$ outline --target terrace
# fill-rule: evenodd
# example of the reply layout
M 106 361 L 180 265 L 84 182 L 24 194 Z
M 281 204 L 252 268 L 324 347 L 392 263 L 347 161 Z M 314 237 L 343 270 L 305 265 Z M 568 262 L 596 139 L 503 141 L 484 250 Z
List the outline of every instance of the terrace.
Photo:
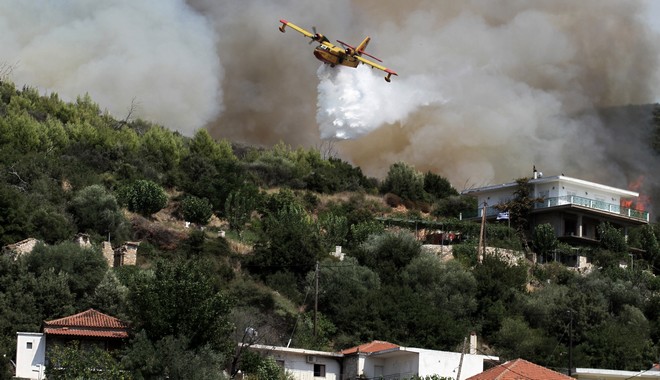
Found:
M 626 207 L 619 205 L 573 195 L 545 198 L 542 202 L 536 203 L 534 209 L 537 210 L 563 206 L 583 208 L 599 211 L 640 221 L 649 222 L 649 213 L 645 211 Z M 496 217 L 503 211 L 497 206 L 491 206 L 486 208 L 486 217 Z M 466 218 L 474 218 L 482 216 L 483 209 L 481 208 L 474 212 L 462 216 Z

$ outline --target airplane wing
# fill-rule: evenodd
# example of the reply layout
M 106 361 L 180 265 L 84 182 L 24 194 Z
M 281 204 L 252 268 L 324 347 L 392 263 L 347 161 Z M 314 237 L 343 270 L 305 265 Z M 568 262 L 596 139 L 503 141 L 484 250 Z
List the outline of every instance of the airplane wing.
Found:
M 279 27 L 280 31 L 284 32 L 285 28 L 285 26 L 287 26 L 302 34 L 306 37 L 314 39 L 315 35 L 314 34 L 292 23 L 287 21 L 287 20 L 282 19 L 279 21 L 283 24 Z
M 282 19 L 279 21 L 283 24 L 278 28 L 283 34 L 285 31 L 285 27 L 287 26 L 302 34 L 306 37 L 311 39 L 310 44 L 312 41 L 316 41 L 321 44 L 330 47 L 336 46 L 329 42 L 328 38 L 321 34 L 316 32 L 316 28 L 314 26 L 314 33 L 308 31 L 286 20 Z
M 385 80 L 389 82 L 392 75 L 398 75 L 396 72 L 381 65 L 377 63 L 371 61 L 360 56 L 357 55 L 354 57 L 364 64 L 368 65 L 372 67 L 383 71 L 387 73 Z

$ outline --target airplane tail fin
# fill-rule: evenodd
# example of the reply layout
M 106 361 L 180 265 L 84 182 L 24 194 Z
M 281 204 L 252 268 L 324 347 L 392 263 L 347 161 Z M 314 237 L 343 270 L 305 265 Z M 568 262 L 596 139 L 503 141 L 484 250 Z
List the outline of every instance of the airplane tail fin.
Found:
M 362 54 L 366 48 L 370 40 L 370 37 L 367 37 L 357 46 L 356 51 L 358 54 Z

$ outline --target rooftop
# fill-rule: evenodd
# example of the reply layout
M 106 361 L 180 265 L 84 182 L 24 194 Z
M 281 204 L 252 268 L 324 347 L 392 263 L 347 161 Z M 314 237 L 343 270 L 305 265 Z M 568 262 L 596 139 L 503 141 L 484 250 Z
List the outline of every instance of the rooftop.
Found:
M 105 314 L 93 309 L 89 309 L 84 312 L 58 319 L 49 321 L 44 321 L 44 326 L 43 330 L 45 334 L 86 337 L 121 338 L 127 338 L 129 327 L 127 323 L 116 318 Z
M 474 376 L 470 377 L 465 380 L 518 380 L 522 379 L 565 380 L 574 380 L 574 378 L 549 369 L 530 362 L 523 359 L 515 359 L 490 369 Z
M 369 343 L 367 343 L 340 351 L 342 354 L 365 353 L 371 353 L 398 348 L 401 346 L 395 344 L 384 341 L 375 340 Z

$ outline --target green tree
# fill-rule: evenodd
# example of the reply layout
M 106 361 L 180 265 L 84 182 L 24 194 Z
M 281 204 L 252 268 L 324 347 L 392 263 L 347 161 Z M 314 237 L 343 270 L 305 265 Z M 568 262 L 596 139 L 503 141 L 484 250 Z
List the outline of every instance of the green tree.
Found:
M 128 293 L 128 288 L 120 282 L 113 270 L 108 270 L 101 281 L 95 289 L 91 299 L 91 303 L 97 309 L 103 312 L 121 319 L 125 319 L 127 317 L 126 312 Z
M 346 239 L 350 230 L 350 226 L 348 224 L 348 219 L 344 216 L 331 213 L 322 213 L 318 219 L 319 228 L 321 229 L 321 235 L 324 247 L 326 250 L 334 248 L 336 246 L 341 246 L 345 245 Z
M 410 232 L 399 232 L 395 233 L 385 232 L 384 234 L 378 235 L 372 235 L 361 245 L 356 249 L 353 255 L 357 258 L 361 265 L 367 266 L 376 272 L 381 279 L 392 279 L 397 278 L 403 268 L 421 253 L 421 244 Z
M 178 166 L 184 153 L 183 141 L 181 137 L 170 130 L 160 126 L 151 126 L 144 134 L 141 139 L 141 153 L 144 158 L 150 162 L 159 170 L 166 172 L 170 171 Z
M 427 196 L 424 190 L 424 176 L 412 167 L 402 162 L 398 162 L 391 165 L 384 181 L 381 186 L 381 193 L 392 193 L 397 195 L 404 199 L 411 201 L 419 201 L 426 200 Z
M 513 193 L 513 199 L 498 206 L 501 211 L 508 211 L 512 226 L 522 235 L 529 227 L 529 216 L 537 202 L 542 201 L 542 199 L 540 198 L 533 197 L 532 188 L 529 183 L 530 179 L 528 178 L 520 178 L 516 180 L 517 185 Z
M 234 155 L 230 144 L 226 141 L 215 142 L 205 130 L 199 130 L 190 142 L 188 153 L 182 158 L 179 167 L 181 182 L 181 188 L 187 193 L 202 198 L 207 198 L 213 206 L 215 212 L 221 215 L 224 209 L 227 198 L 231 192 L 241 187 L 246 181 L 245 171 Z
M 25 256 L 25 262 L 29 271 L 38 276 L 53 270 L 55 274 L 66 273 L 69 288 L 79 302 L 81 302 L 93 294 L 95 289 L 103 278 L 108 266 L 106 260 L 98 249 L 83 248 L 71 241 L 51 246 L 37 245 L 30 254 Z
M 245 228 L 246 223 L 248 223 L 252 217 L 252 213 L 258 206 L 261 201 L 261 194 L 256 186 L 249 184 L 245 184 L 245 185 L 229 194 L 226 200 L 224 209 L 229 225 L 230 229 L 240 232 Z
M 200 198 L 193 196 L 186 196 L 181 203 L 181 208 L 184 219 L 193 223 L 204 225 L 208 223 L 213 213 L 212 205 L 207 198 Z
M 166 206 L 168 198 L 164 190 L 160 185 L 148 180 L 138 180 L 124 187 L 120 191 L 120 198 L 123 204 L 131 211 L 136 212 L 144 216 L 149 216 L 159 211 Z
M 603 323 L 590 331 L 587 335 L 588 341 L 582 344 L 579 349 L 584 350 L 590 361 L 590 365 L 594 367 L 636 371 L 649 369 L 649 364 L 655 361 L 653 345 L 649 335 L 649 323 L 641 311 L 633 306 L 625 306 L 620 315 Z
M 263 357 L 254 352 L 248 351 L 243 356 L 241 359 L 240 368 L 243 373 L 248 375 L 249 379 L 264 380 L 291 380 L 294 378 L 285 371 L 282 367 L 278 365 L 272 357 Z
M 122 369 L 117 360 L 108 352 L 100 348 L 95 346 L 88 348 L 82 349 L 78 341 L 73 341 L 73 344 L 63 345 L 56 345 L 49 348 L 49 359 L 46 369 L 46 376 L 50 379 L 58 380 L 81 379 L 118 380 L 127 380 L 133 378 L 130 374 Z
M 423 183 L 423 187 L 425 192 L 432 196 L 436 199 L 441 199 L 446 198 L 452 196 L 457 196 L 460 194 L 452 186 L 449 181 L 445 178 L 429 171 L 424 174 Z
M 348 256 L 340 263 L 329 259 L 321 261 L 319 271 L 319 290 L 318 299 L 319 311 L 323 312 L 337 327 L 343 334 L 358 334 L 365 328 L 364 324 L 365 318 L 369 318 L 363 311 L 368 310 L 371 299 L 370 294 L 380 288 L 380 280 L 377 274 L 371 269 L 365 266 L 361 266 L 354 257 Z M 312 284 L 316 272 L 310 272 L 307 276 L 308 284 Z M 309 299 L 307 307 L 313 308 L 313 300 Z M 348 299 L 352 301 L 348 303 L 344 301 Z
M 455 347 L 460 344 L 465 336 L 474 329 L 472 318 L 477 309 L 477 283 L 473 275 L 468 271 L 457 261 L 443 262 L 433 253 L 424 252 L 419 256 L 413 259 L 402 271 L 399 287 L 409 289 L 408 299 L 404 305 L 411 315 L 410 321 L 405 319 L 399 322 L 408 327 L 401 338 L 412 344 L 418 344 L 424 347 L 430 347 L 448 349 Z
M 32 228 L 29 224 L 29 211 L 26 197 L 17 189 L 1 184 L 0 185 L 0 244 L 4 246 L 19 241 L 28 237 L 29 232 Z
M 156 342 L 166 337 L 187 337 L 189 349 L 196 349 L 206 345 L 220 353 L 227 353 L 232 347 L 228 339 L 230 330 L 228 319 L 230 303 L 226 296 L 214 286 L 214 282 L 208 270 L 208 266 L 202 262 L 190 260 L 184 261 L 178 260 L 168 261 L 158 260 L 152 273 L 143 273 L 140 279 L 129 285 L 129 313 L 136 322 L 136 330 L 144 329 L 151 342 Z
M 43 239 L 44 243 L 52 244 L 71 239 L 75 232 L 73 222 L 70 215 L 51 207 L 46 206 L 38 209 L 31 215 L 30 222 L 37 237 Z
M 75 194 L 69 205 L 69 209 L 80 232 L 93 233 L 102 236 L 110 234 L 113 239 L 121 241 L 127 234 L 127 224 L 115 197 L 101 185 L 92 185 L 82 189 Z
M 477 282 L 477 296 L 478 302 L 477 315 L 480 316 L 483 335 L 488 339 L 497 331 L 506 315 L 506 311 L 515 306 L 519 296 L 525 294 L 527 282 L 527 266 L 514 264 L 496 255 L 491 254 L 484 257 L 481 265 L 475 267 L 473 274 Z
M 559 242 L 556 237 L 554 228 L 550 224 L 547 223 L 538 225 L 534 228 L 532 236 L 533 242 L 533 246 L 536 253 L 544 257 L 546 257 L 555 250 L 558 246 Z
M 605 249 L 611 251 L 619 253 L 628 252 L 628 246 L 625 237 L 620 230 L 608 223 L 601 223 L 598 227 L 597 231 L 600 238 L 600 246 Z
M 494 342 L 498 351 L 503 358 L 507 360 L 522 357 L 534 362 L 542 362 L 547 361 L 548 356 L 552 355 L 554 350 L 558 345 L 557 340 L 551 337 L 546 336 L 544 330 L 540 328 L 531 328 L 524 319 L 517 317 L 505 317 L 499 330 L 494 336 Z
M 176 380 L 199 379 L 227 379 L 223 371 L 227 356 L 207 345 L 191 349 L 191 344 L 187 336 L 167 336 L 155 342 L 151 341 L 143 331 L 137 333 L 131 342 L 130 346 L 122 360 L 122 364 L 133 373 L 135 378 L 142 379 L 169 379 Z
M 283 207 L 274 214 L 270 214 L 264 217 L 254 249 L 254 253 L 248 264 L 250 271 L 260 274 L 264 277 L 281 271 L 293 273 L 299 283 L 303 280 L 305 275 L 314 268 L 316 261 L 326 254 L 322 248 L 318 228 L 313 220 L 300 205 L 291 204 Z

